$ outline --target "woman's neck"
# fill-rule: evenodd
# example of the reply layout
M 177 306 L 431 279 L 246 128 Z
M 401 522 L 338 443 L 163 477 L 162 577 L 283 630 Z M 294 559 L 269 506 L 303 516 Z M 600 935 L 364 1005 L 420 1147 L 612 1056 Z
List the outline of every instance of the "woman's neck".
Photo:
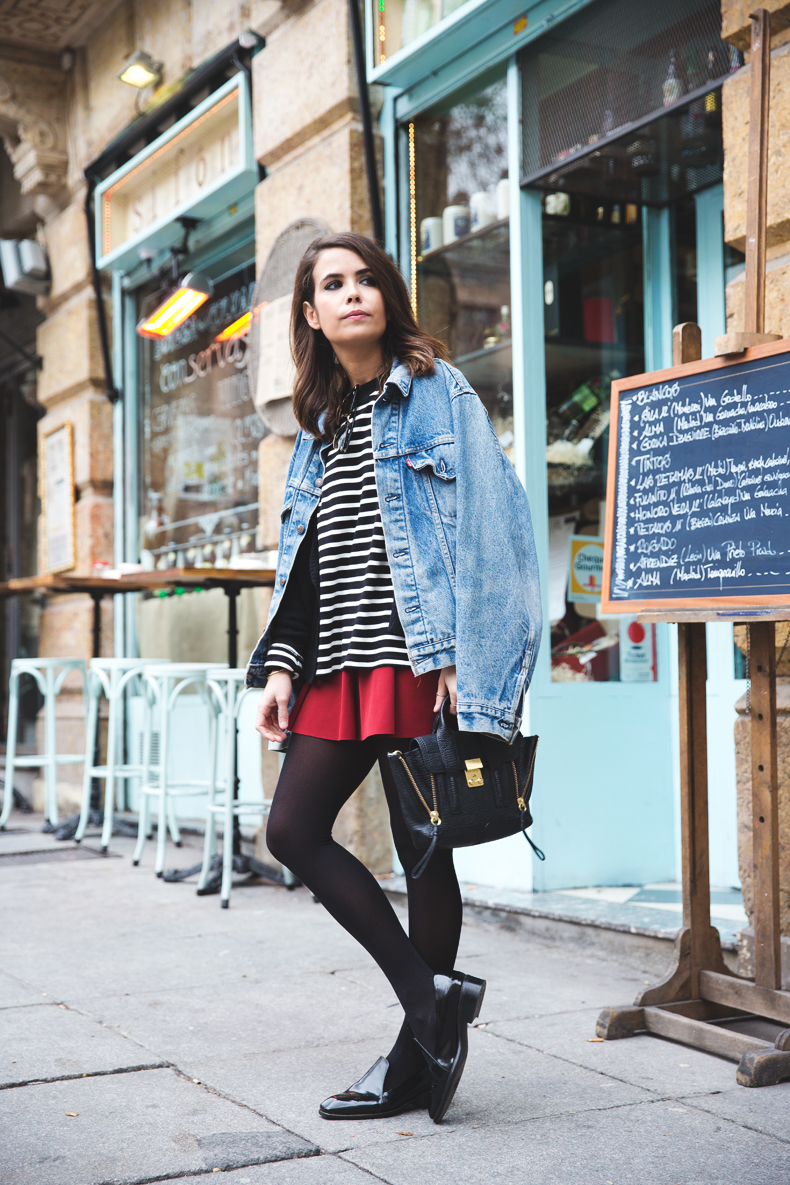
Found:
M 384 360 L 380 345 L 378 341 L 365 351 L 335 348 L 335 352 L 339 362 L 350 380 L 352 387 L 366 384 L 379 376 L 384 368 Z

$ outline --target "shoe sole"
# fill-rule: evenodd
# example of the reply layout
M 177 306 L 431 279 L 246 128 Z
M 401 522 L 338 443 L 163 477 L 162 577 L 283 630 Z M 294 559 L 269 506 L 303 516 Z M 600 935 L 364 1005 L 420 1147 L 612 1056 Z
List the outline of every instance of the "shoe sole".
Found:
M 434 1114 L 430 1115 L 436 1125 L 441 1123 L 454 1097 L 464 1069 L 468 1051 L 468 1036 L 467 1027 L 479 1016 L 486 989 L 486 981 L 464 974 L 461 989 L 461 995 L 458 1006 L 457 1028 L 458 1048 L 443 1092 Z
M 322 1119 L 336 1121 L 351 1121 L 370 1120 L 394 1117 L 411 1110 L 429 1108 L 432 1093 L 428 1092 L 397 1107 L 372 1113 L 369 1111 L 355 1114 L 345 1113 L 326 1113 L 319 1108 L 319 1115 Z

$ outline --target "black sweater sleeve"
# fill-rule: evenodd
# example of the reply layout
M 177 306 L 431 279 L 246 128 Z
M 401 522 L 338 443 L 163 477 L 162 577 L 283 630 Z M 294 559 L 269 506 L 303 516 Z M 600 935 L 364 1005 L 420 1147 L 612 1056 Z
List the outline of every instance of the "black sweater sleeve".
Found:
M 311 653 L 315 645 L 314 637 L 317 625 L 318 603 L 313 570 L 316 558 L 312 554 L 317 540 L 315 536 L 315 524 L 311 522 L 307 535 L 298 549 L 290 576 L 273 624 L 272 637 L 264 666 L 265 671 L 286 670 L 296 679 L 304 676 L 311 677 L 311 673 L 305 668 L 314 664 L 314 657 Z

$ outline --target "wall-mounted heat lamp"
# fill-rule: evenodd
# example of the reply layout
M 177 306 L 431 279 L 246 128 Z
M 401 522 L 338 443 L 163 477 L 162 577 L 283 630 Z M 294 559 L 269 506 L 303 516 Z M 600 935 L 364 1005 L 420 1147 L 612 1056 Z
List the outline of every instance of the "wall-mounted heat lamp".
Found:
M 162 339 L 167 337 L 182 324 L 212 295 L 213 287 L 210 279 L 198 272 L 189 272 L 177 285 L 158 295 L 156 304 L 153 311 L 146 313 L 139 322 L 136 329 L 138 335 L 154 339 Z
M 127 60 L 116 76 L 123 82 L 136 88 L 141 89 L 157 83 L 161 80 L 162 70 L 162 63 L 153 60 L 149 54 L 142 50 L 136 50 Z
M 227 326 L 217 334 L 214 340 L 220 342 L 238 339 L 247 335 L 254 319 L 259 315 L 261 310 L 269 303 L 264 301 L 253 309 L 246 312 Z

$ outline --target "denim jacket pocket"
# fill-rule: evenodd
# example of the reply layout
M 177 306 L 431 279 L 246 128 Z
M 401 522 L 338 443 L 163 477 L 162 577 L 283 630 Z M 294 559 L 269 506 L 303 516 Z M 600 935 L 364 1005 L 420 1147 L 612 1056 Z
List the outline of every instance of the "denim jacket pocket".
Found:
M 442 444 L 410 455 L 406 461 L 407 467 L 413 470 L 420 500 L 425 506 L 434 524 L 442 554 L 452 586 L 455 586 L 457 505 L 454 445 Z

